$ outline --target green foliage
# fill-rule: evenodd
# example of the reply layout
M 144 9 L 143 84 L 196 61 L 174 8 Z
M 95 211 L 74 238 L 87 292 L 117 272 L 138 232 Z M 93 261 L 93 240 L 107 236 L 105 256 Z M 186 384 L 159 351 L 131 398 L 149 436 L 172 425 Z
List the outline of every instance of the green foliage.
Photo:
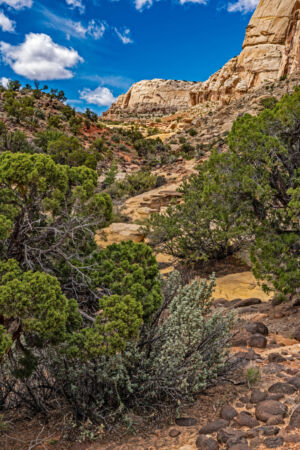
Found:
M 76 135 L 78 134 L 82 125 L 82 118 L 79 116 L 73 115 L 69 120 L 69 124 L 71 132 Z
M 266 109 L 271 109 L 275 107 L 278 101 L 277 100 L 275 97 L 269 97 L 261 99 L 260 103 L 263 108 Z
M 0 330 L 0 338 L 1 346 L 0 357 L 4 354 L 12 344 L 13 339 L 17 339 L 22 331 L 23 336 L 35 336 L 36 340 L 36 345 L 55 344 L 64 340 L 68 331 L 70 333 L 73 323 L 80 324 L 80 317 L 76 311 L 73 300 L 68 300 L 62 292 L 58 280 L 54 277 L 44 273 L 27 271 L 23 273 L 18 264 L 15 260 L 11 259 L 4 262 L 0 260 L 0 317 L 7 325 L 7 330 L 2 326 Z M 9 326 L 13 321 L 17 321 L 17 329 Z M 13 333 L 8 332 L 13 328 Z M 71 321 L 68 320 L 71 313 Z
M 33 149 L 32 145 L 28 141 L 27 136 L 21 131 L 17 130 L 13 132 L 9 132 L 6 126 L 3 122 L 0 122 L 0 151 L 4 151 L 8 150 L 14 153 L 18 152 L 29 153 L 33 153 Z
M 97 263 L 95 270 L 92 271 L 91 276 L 96 284 L 119 296 L 130 296 L 142 306 L 142 318 L 147 321 L 159 306 L 161 301 L 160 284 L 158 277 L 159 272 L 157 263 L 150 248 L 142 243 L 135 244 L 131 241 L 108 246 L 107 248 L 96 253 L 95 260 Z
M 116 163 L 114 162 L 113 161 L 107 173 L 106 174 L 104 181 L 104 185 L 106 186 L 110 186 L 115 182 L 116 176 L 118 172 L 118 168 Z
M 0 243 L 0 257 L 4 260 L 12 258 L 17 260 L 25 270 L 46 270 L 50 274 L 58 277 L 59 280 L 77 299 L 82 291 L 89 298 L 89 293 L 82 290 L 82 280 L 87 278 L 86 270 L 82 268 L 82 261 L 95 247 L 93 236 L 96 229 L 106 225 L 111 218 L 112 212 L 111 200 L 107 194 L 96 194 L 95 189 L 97 185 L 97 173 L 85 167 L 72 168 L 55 163 L 50 156 L 35 154 L 31 155 L 20 153 L 13 154 L 9 152 L 5 152 L 0 155 L 0 235 L 8 237 Z
M 49 141 L 47 148 L 47 154 L 53 157 L 55 162 L 61 164 L 66 164 L 70 166 L 85 166 L 95 170 L 97 165 L 97 153 L 90 150 L 92 150 L 91 146 L 88 150 L 84 149 L 78 139 L 74 136 L 69 137 L 65 135 L 61 135 L 55 140 Z
M 116 197 L 133 196 L 138 195 L 144 192 L 148 191 L 157 187 L 158 177 L 150 172 L 142 170 L 127 175 L 125 179 L 121 181 L 116 181 L 112 186 L 109 192 L 112 197 Z
M 181 205 L 169 207 L 166 214 L 153 216 L 149 223 L 148 230 L 152 231 L 151 237 L 155 243 L 160 243 L 171 253 L 191 261 L 205 261 L 224 257 L 234 252 L 244 243 L 252 244 L 252 258 L 254 275 L 259 279 L 268 281 L 264 286 L 268 290 L 267 284 L 285 294 L 294 293 L 300 278 L 299 258 L 300 152 L 300 89 L 296 88 L 292 95 L 285 95 L 273 109 L 266 109 L 255 118 L 248 114 L 236 120 L 228 137 L 229 151 L 222 153 L 213 150 L 209 160 L 199 166 L 197 175 L 192 176 L 182 187 L 183 201 Z
M 51 128 L 51 127 L 55 128 L 59 128 L 60 126 L 61 120 L 59 116 L 57 115 L 50 115 L 48 118 L 48 127 Z
M 19 81 L 17 80 L 11 80 L 8 85 L 8 90 L 13 91 L 19 91 L 21 87 L 21 85 Z
M 258 367 L 251 367 L 246 370 L 246 378 L 249 389 L 259 382 L 261 377 L 260 370 Z
M 188 130 L 189 135 L 192 137 L 196 136 L 198 133 L 195 129 L 192 128 Z
M 58 130 L 54 128 L 47 128 L 47 129 L 43 131 L 39 131 L 36 135 L 34 141 L 35 145 L 43 151 L 41 152 L 47 153 L 48 146 L 51 141 L 55 141 L 59 139 L 59 138 L 64 135 Z
M 27 121 L 32 119 L 34 115 L 34 98 L 27 96 L 21 98 L 17 98 L 16 92 L 11 90 L 5 91 L 4 97 L 5 101 L 4 106 L 5 111 L 7 112 L 8 116 L 13 117 L 17 123 Z

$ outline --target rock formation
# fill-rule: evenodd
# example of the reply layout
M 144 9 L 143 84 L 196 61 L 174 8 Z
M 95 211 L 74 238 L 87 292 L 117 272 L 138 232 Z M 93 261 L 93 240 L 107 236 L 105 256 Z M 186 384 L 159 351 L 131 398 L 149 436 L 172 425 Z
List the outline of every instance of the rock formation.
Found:
M 242 52 L 239 56 L 233 58 L 205 82 L 193 82 L 155 79 L 136 82 L 127 93 L 120 96 L 108 111 L 103 116 L 109 118 L 142 114 L 170 114 L 209 101 L 219 101 L 226 105 L 233 99 L 244 95 L 249 89 L 257 87 L 266 81 L 274 81 L 300 71 L 300 0 L 260 0 L 247 28 Z

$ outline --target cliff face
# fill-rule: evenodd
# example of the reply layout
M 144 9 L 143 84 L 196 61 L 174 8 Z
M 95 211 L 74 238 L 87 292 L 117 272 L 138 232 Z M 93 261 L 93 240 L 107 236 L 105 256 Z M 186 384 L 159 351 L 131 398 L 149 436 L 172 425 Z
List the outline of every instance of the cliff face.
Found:
M 224 104 L 228 104 L 233 99 L 242 96 L 251 88 L 257 87 L 266 81 L 272 81 L 300 71 L 300 0 L 260 0 L 247 28 L 242 52 L 239 56 L 232 59 L 205 82 L 191 82 L 171 80 L 162 80 L 158 79 L 141 81 L 134 84 L 126 94 L 120 96 L 108 111 L 104 115 L 109 119 L 123 114 L 130 115 L 153 113 L 168 114 L 191 107 L 206 101 L 220 101 Z

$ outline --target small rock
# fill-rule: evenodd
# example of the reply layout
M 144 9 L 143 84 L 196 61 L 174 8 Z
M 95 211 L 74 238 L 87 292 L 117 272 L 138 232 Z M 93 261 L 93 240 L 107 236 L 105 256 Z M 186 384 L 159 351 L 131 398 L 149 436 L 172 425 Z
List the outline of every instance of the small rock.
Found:
M 221 418 L 229 421 L 231 420 L 238 414 L 235 408 L 230 405 L 226 405 L 222 407 L 220 414 Z
M 267 336 L 269 332 L 268 329 L 264 323 L 260 322 L 248 322 L 245 327 L 248 332 L 252 334 L 261 334 Z
M 259 425 L 259 423 L 250 413 L 246 411 L 242 411 L 242 412 L 238 414 L 235 418 L 235 422 L 239 425 L 241 426 L 245 426 L 249 428 L 253 428 Z
M 293 335 L 294 339 L 297 339 L 295 340 L 300 341 L 300 326 L 298 326 L 294 331 Z
M 300 376 L 296 376 L 292 378 L 290 378 L 288 379 L 288 383 L 292 385 L 298 390 L 300 390 Z
M 270 353 L 268 356 L 268 361 L 271 362 L 282 362 L 286 361 L 286 358 L 285 358 L 281 355 L 278 353 Z
M 262 303 L 261 299 L 255 298 L 247 298 L 249 299 L 245 299 L 238 302 L 233 306 L 236 308 L 238 308 L 242 307 L 255 305 L 260 304 Z
M 220 444 L 226 444 L 229 440 L 231 444 L 236 443 L 237 443 L 243 439 L 245 439 L 245 433 L 242 431 L 237 430 L 227 427 L 229 428 L 220 429 L 217 434 L 217 439 Z
M 284 439 L 285 442 L 291 443 L 295 443 L 299 444 L 300 440 L 300 434 L 296 433 L 298 434 L 293 433 L 293 435 L 289 429 L 288 433 L 287 431 L 281 431 L 281 434 Z
M 249 450 L 250 448 L 247 443 L 238 443 L 240 444 L 235 444 L 229 447 L 226 448 L 229 450 Z
M 284 366 L 280 364 L 276 363 L 271 363 L 262 369 L 265 374 L 276 374 L 276 375 L 280 372 L 284 370 Z
M 254 389 L 251 394 L 250 401 L 250 402 L 255 404 L 264 401 L 267 397 L 267 393 L 259 390 L 258 389 Z
M 211 438 L 203 435 L 201 435 L 197 438 L 196 443 L 196 447 L 203 450 L 218 450 L 219 447 L 217 443 L 214 439 Z
M 199 434 L 210 434 L 216 432 L 221 429 L 227 427 L 229 424 L 230 423 L 226 420 L 222 419 L 218 419 L 214 421 L 208 423 L 199 430 Z
M 269 438 L 265 439 L 264 444 L 265 444 L 267 448 L 277 448 L 282 446 L 284 441 L 284 440 L 280 435 L 279 437 Z
M 179 430 L 175 429 L 171 429 L 169 433 L 169 436 L 173 438 L 174 438 L 180 435 L 181 433 Z
M 267 390 L 271 393 L 294 394 L 293 393 L 297 391 L 297 389 L 293 385 L 286 383 L 280 382 L 278 382 L 274 384 Z
M 264 422 L 267 422 L 270 417 L 273 416 L 277 416 L 284 417 L 287 411 L 287 407 L 284 404 L 274 400 L 265 400 L 265 401 L 258 403 L 256 407 L 255 414 L 257 419 Z
M 300 406 L 299 404 L 293 412 L 290 419 L 290 426 L 294 427 L 295 428 L 300 428 Z
M 278 427 L 270 426 L 263 426 L 259 428 L 259 429 L 265 437 L 266 436 L 270 436 L 277 435 L 279 433 L 280 429 Z
M 175 419 L 175 423 L 179 426 L 185 427 L 194 426 L 198 423 L 197 422 L 196 419 L 187 417 L 181 417 L 183 418 L 179 418 Z
M 266 348 L 267 342 L 267 341 L 266 337 L 260 334 L 255 334 L 251 336 L 248 341 L 248 344 L 250 347 L 263 348 L 261 349 Z

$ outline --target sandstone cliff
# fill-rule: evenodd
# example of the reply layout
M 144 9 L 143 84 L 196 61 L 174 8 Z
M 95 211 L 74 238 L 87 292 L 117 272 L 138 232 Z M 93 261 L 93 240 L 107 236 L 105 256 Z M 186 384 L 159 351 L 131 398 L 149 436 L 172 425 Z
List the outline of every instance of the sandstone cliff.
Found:
M 205 82 L 192 82 L 158 79 L 141 81 L 134 84 L 126 94 L 121 95 L 104 116 L 108 118 L 153 113 L 168 114 L 200 104 L 207 101 L 219 101 L 226 105 L 233 99 L 244 95 L 250 88 L 257 87 L 266 81 L 273 81 L 300 71 L 300 0 L 260 0 L 247 28 L 242 53 L 237 57 L 233 58 Z

